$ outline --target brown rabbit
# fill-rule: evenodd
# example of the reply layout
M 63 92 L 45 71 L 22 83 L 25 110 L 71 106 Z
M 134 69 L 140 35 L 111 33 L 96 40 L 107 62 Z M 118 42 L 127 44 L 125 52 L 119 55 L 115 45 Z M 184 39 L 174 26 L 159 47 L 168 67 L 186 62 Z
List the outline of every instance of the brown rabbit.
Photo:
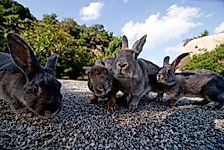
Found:
M 217 103 L 213 108 L 213 109 L 217 109 L 221 108 L 224 104 L 224 78 L 221 76 L 217 74 L 212 71 L 203 69 L 193 70 L 184 71 L 179 73 L 175 73 L 175 70 L 179 67 L 186 63 L 189 57 L 189 53 L 184 53 L 179 56 L 170 64 L 169 63 L 169 56 L 164 57 L 163 66 L 160 70 L 157 75 L 157 80 L 164 85 L 164 92 L 170 97 L 169 104 L 170 108 L 174 105 L 178 98 L 185 96 L 194 97 L 200 97 L 205 99 L 203 100 L 198 102 L 194 102 L 193 104 L 198 105 L 205 105 L 209 103 L 211 101 L 213 101 Z
M 93 92 L 93 96 L 91 99 L 91 103 L 97 103 L 101 97 L 103 99 L 108 97 L 107 106 L 108 111 L 113 111 L 116 105 L 116 94 L 118 91 L 116 80 L 113 76 L 111 71 L 108 70 L 107 67 L 111 68 L 110 66 L 111 62 L 110 61 L 114 60 L 111 58 L 108 59 L 109 63 L 106 59 L 105 62 L 101 61 L 96 61 L 95 65 L 91 67 L 84 67 L 82 68 L 86 70 L 86 74 L 88 75 L 88 85 L 89 89 Z
M 55 54 L 49 57 L 45 67 L 43 67 L 40 65 L 35 57 L 33 52 L 26 42 L 18 35 L 14 33 L 7 33 L 6 37 L 8 45 L 11 55 L 4 53 L 0 53 L 0 98 L 6 101 L 10 105 L 11 109 L 17 112 L 21 110 L 25 107 L 32 111 L 36 114 L 40 116 L 47 116 L 55 114 L 60 111 L 61 107 L 61 102 L 62 96 L 60 92 L 61 84 L 55 77 L 55 73 L 57 58 L 58 56 Z

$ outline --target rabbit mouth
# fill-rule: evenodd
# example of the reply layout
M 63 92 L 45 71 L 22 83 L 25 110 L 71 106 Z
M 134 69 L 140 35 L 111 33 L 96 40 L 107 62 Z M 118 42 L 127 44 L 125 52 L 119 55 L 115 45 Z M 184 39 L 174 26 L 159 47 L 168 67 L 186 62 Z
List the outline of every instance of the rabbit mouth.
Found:
M 117 73 L 116 77 L 121 78 L 125 78 L 126 76 L 126 74 L 122 72 L 118 72 L 120 73 Z
M 175 85 L 175 81 L 170 82 L 165 80 L 159 80 L 158 82 L 162 83 L 163 84 L 168 86 L 172 86 Z
M 108 90 L 103 93 L 97 94 L 95 95 L 103 99 L 107 97 L 107 93 L 108 94 L 110 90 Z
M 49 110 L 37 109 L 36 109 L 31 106 L 32 107 L 28 106 L 28 109 L 34 113 L 36 115 L 42 118 L 46 118 L 45 119 L 54 117 L 59 111 L 60 113 L 60 109 L 62 108 L 59 108 L 55 111 L 53 112 Z
M 31 110 L 33 113 L 42 118 L 46 119 L 55 117 L 60 111 L 60 109 L 56 110 L 55 112 L 51 113 L 51 112 L 47 110 L 42 113 L 38 112 L 34 111 L 36 110 Z
M 102 96 L 97 96 L 102 99 L 106 99 L 107 97 L 107 95 L 100 95 Z
M 125 75 L 124 74 L 120 73 L 116 76 L 122 78 L 123 77 L 124 79 Z

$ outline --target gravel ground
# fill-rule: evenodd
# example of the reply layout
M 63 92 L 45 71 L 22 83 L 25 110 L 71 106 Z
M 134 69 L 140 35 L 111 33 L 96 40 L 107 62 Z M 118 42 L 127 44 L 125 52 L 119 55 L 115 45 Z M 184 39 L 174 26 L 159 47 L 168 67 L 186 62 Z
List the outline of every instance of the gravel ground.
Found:
M 78 81 L 62 80 L 63 86 L 62 90 L 63 96 L 63 107 L 60 113 L 56 116 L 50 119 L 39 118 L 28 111 L 17 115 L 11 112 L 7 104 L 0 100 L 0 149 L 85 149 L 151 149 L 165 149 L 170 150 L 187 149 L 191 150 L 196 149 L 211 150 L 220 149 L 224 149 L 224 110 L 210 111 L 205 108 L 189 105 L 181 106 L 170 109 L 164 110 L 164 107 L 158 104 L 144 100 L 139 105 L 137 111 L 131 111 L 124 107 L 120 107 L 112 114 L 108 114 L 103 104 L 89 104 L 88 97 L 90 93 L 85 82 Z

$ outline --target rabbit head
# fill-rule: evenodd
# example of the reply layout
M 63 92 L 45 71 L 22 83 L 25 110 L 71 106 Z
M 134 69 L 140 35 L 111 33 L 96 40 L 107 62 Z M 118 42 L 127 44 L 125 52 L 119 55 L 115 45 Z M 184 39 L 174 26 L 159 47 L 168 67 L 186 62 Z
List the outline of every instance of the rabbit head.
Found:
M 167 86 L 172 86 L 176 84 L 176 78 L 175 73 L 176 69 L 177 69 L 185 64 L 189 59 L 189 55 L 190 57 L 189 53 L 184 53 L 180 55 L 170 64 L 169 61 L 170 57 L 168 56 L 165 57 L 163 61 L 163 66 L 158 72 L 156 77 L 158 82 L 159 82 Z
M 141 52 L 144 45 L 145 44 L 147 35 L 145 35 L 140 39 L 136 41 L 131 49 L 128 48 L 128 41 L 126 36 L 124 35 L 122 38 L 122 48 L 116 51 L 116 56 L 113 65 L 113 69 L 115 76 L 115 77 L 124 78 L 133 78 L 133 76 L 136 66 L 137 58 L 140 53 Z
M 36 114 L 42 116 L 48 116 L 60 111 L 61 107 L 61 102 L 62 96 L 60 92 L 61 87 L 61 83 L 55 78 L 55 74 L 57 60 L 58 56 L 54 54 L 49 57 L 45 66 L 46 67 L 41 66 L 35 57 L 33 52 L 26 42 L 18 35 L 14 33 L 8 33 L 6 36 L 8 47 L 10 51 L 13 62 L 21 71 L 23 75 L 19 82 L 18 87 L 22 87 L 22 89 L 17 89 L 23 91 L 20 97 L 20 101 L 21 100 L 25 106 Z M 17 85 L 13 86 L 16 87 Z
M 112 75 L 104 65 L 104 62 L 100 61 L 96 61 L 95 65 L 93 67 L 89 67 L 87 66 L 82 68 L 86 70 L 85 72 L 88 76 L 88 80 L 90 85 L 91 85 L 91 89 L 94 93 L 96 96 L 104 98 L 102 97 L 106 96 L 112 89 L 113 83 L 113 77 Z

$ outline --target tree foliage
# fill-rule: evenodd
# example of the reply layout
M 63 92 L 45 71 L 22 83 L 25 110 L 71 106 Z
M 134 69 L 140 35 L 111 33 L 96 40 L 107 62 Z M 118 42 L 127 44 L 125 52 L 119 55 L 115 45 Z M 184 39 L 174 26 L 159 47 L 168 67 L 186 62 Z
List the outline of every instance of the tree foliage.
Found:
M 202 32 L 201 33 L 197 38 L 199 38 L 204 37 L 209 35 L 209 32 L 206 30 L 205 30 Z
M 206 30 L 204 30 L 204 31 L 199 34 L 201 35 L 199 35 L 195 37 L 195 36 L 191 38 L 186 38 L 188 39 L 183 40 L 183 46 L 187 45 L 190 41 L 196 39 L 210 35 L 208 34 L 210 33 Z
M 23 7 L 22 5 L 12 0 L 1 0 L 0 3 L 0 39 L 1 51 L 7 51 L 6 40 L 5 42 L 4 34 L 8 32 L 13 31 L 19 33 L 24 30 L 28 29 L 31 27 L 32 21 L 36 20 L 35 17 L 32 16 L 28 8 Z
M 210 52 L 206 52 L 202 54 L 194 55 L 190 60 L 182 69 L 183 70 L 200 69 L 207 69 L 212 70 L 224 76 L 224 45 L 221 45 L 220 47 L 215 50 Z
M 44 15 L 43 20 L 38 20 L 33 17 L 28 8 L 24 8 L 23 6 L 16 2 L 12 0 L 0 0 L 0 44 L 2 45 L 2 49 L 0 51 L 7 51 L 6 42 L 4 36 L 5 33 L 12 31 L 20 34 L 31 47 L 35 53 L 38 59 L 43 66 L 46 60 L 51 54 L 51 53 L 55 53 L 59 55 L 57 67 L 57 76 L 60 77 L 76 78 L 82 76 L 84 73 L 82 67 L 88 65 L 93 65 L 96 59 L 102 59 L 108 56 L 113 54 L 116 49 L 121 46 L 121 39 L 112 35 L 114 34 L 105 30 L 103 25 L 99 24 L 94 25 L 90 27 L 86 27 L 85 25 L 81 25 L 77 24 L 77 22 L 70 18 L 67 18 L 62 21 L 57 20 L 57 15 L 53 13 Z
M 51 54 L 51 53 L 55 53 L 59 55 L 57 70 L 58 77 L 62 77 L 75 78 L 82 76 L 84 73 L 82 67 L 88 65 L 93 65 L 96 59 L 102 59 L 112 54 L 121 44 L 121 39 L 112 35 L 114 34 L 106 32 L 103 25 L 97 25 L 93 27 L 87 27 L 77 24 L 74 20 L 70 19 L 66 19 L 62 21 L 58 21 L 55 14 L 45 15 L 42 21 L 34 22 L 33 28 L 22 33 L 23 38 L 30 44 L 36 54 L 37 57 L 42 65 Z

